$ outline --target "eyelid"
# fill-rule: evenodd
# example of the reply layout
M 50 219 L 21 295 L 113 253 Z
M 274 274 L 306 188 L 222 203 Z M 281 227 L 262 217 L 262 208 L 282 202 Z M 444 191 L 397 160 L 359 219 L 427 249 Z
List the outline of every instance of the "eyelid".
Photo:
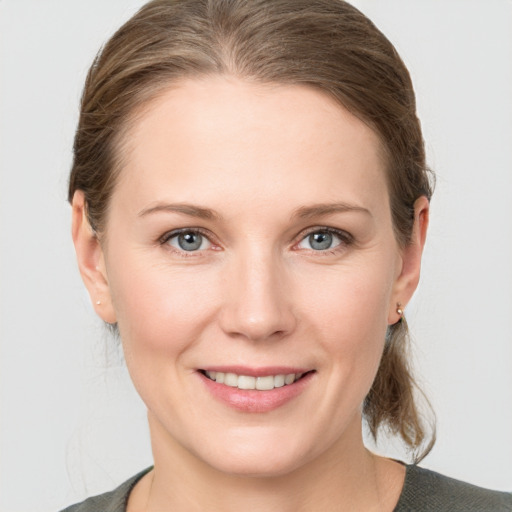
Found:
M 337 228 L 326 226 L 318 225 L 320 226 L 315 226 L 307 228 L 300 233 L 297 238 L 300 240 L 313 233 L 320 232 L 326 232 L 335 234 L 348 241 L 353 240 L 353 236 L 348 232 L 344 230 Z
M 158 238 L 157 242 L 161 245 L 165 245 L 171 239 L 183 233 L 195 233 L 199 234 L 204 237 L 209 241 L 212 247 L 208 248 L 211 249 L 218 246 L 213 240 L 213 236 L 211 232 L 202 228 L 196 227 L 185 227 L 168 231 L 164 234 Z M 169 247 L 174 251 L 178 253 L 186 253 L 187 256 L 200 253 L 205 252 L 207 249 L 196 251 L 183 251 L 173 247 L 169 243 Z
M 339 237 L 343 243 L 339 245 L 345 246 L 353 244 L 355 240 L 353 236 L 349 232 L 340 229 L 327 226 L 314 226 L 305 230 L 301 232 L 297 238 L 297 240 L 294 244 L 294 248 L 297 248 L 298 244 L 304 240 L 310 235 L 314 233 L 325 232 L 333 234 Z M 331 249 L 327 249 L 324 251 L 314 251 L 312 248 L 311 250 L 318 253 L 334 251 L 340 246 L 337 246 Z
M 296 240 L 293 244 L 293 248 L 296 249 L 299 243 L 303 241 L 307 237 L 313 233 L 322 232 L 332 233 L 340 238 L 343 243 L 339 245 L 346 246 L 351 245 L 355 242 L 354 237 L 348 232 L 341 229 L 328 226 L 313 226 L 304 230 L 296 237 Z M 158 238 L 157 242 L 161 245 L 165 245 L 170 239 L 177 236 L 182 233 L 186 233 L 190 232 L 200 234 L 206 238 L 212 245 L 211 249 L 219 249 L 218 243 L 215 242 L 213 234 L 209 231 L 203 228 L 197 227 L 185 227 L 168 231 Z M 184 253 L 188 256 L 206 251 L 206 250 L 186 252 L 173 248 L 172 249 L 180 253 Z M 318 253 L 329 252 L 329 249 L 324 251 L 313 251 Z M 330 250 L 332 253 L 338 246 Z

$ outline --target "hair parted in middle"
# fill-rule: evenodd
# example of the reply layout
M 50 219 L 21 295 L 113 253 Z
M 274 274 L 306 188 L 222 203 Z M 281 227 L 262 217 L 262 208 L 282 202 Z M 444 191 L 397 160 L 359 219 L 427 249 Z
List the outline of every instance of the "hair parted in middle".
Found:
M 283 84 L 307 86 L 329 96 L 373 129 L 379 137 L 386 169 L 394 232 L 399 246 L 404 247 L 410 242 L 414 219 L 414 202 L 421 196 L 432 197 L 431 174 L 426 165 L 423 138 L 416 112 L 415 97 L 409 73 L 392 44 L 361 11 L 341 0 L 154 0 L 143 7 L 115 33 L 98 54 L 88 74 L 82 98 L 79 122 L 76 134 L 68 198 L 71 202 L 76 189 L 84 192 L 88 221 L 100 240 L 104 237 L 110 199 L 126 156 L 123 147 L 130 128 L 149 102 L 181 81 L 222 75 L 262 84 Z M 434 443 L 435 430 L 432 422 L 430 435 L 416 403 L 418 393 L 409 368 L 407 324 L 403 318 L 397 324 L 389 326 L 383 355 L 375 381 L 364 403 L 363 414 L 374 437 L 384 428 L 400 436 L 416 461 L 426 455 Z

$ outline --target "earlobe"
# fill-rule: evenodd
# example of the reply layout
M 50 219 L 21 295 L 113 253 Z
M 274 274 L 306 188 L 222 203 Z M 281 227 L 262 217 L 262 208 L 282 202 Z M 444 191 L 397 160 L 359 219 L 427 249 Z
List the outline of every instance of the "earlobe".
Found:
M 89 293 L 91 301 L 96 312 L 105 322 L 112 324 L 116 322 L 115 313 L 112 304 L 110 290 L 107 277 L 103 250 L 96 234 L 91 227 L 87 217 L 86 210 L 85 200 L 83 192 L 79 190 L 74 193 L 72 204 L 72 237 L 75 248 L 79 270 L 85 285 Z
M 389 311 L 388 320 L 389 325 L 393 324 L 399 321 L 403 313 L 403 310 L 411 298 L 419 283 L 421 266 L 421 260 L 425 243 L 429 220 L 429 201 L 425 196 L 421 196 L 415 201 L 414 208 L 414 224 L 410 242 L 401 252 L 401 265 L 399 273 L 394 284 L 393 293 Z M 399 309 L 401 313 L 397 313 Z

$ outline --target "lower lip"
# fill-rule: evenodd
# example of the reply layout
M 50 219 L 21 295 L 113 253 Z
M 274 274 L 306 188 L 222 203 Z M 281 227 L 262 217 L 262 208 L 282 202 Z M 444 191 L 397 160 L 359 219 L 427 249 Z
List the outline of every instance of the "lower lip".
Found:
M 267 391 L 253 390 L 244 390 L 215 382 L 204 375 L 200 372 L 197 372 L 210 393 L 218 400 L 235 409 L 242 412 L 253 413 L 260 413 L 269 412 L 278 408 L 284 405 L 302 393 L 311 381 L 314 372 L 310 372 L 292 384 L 287 385 Z

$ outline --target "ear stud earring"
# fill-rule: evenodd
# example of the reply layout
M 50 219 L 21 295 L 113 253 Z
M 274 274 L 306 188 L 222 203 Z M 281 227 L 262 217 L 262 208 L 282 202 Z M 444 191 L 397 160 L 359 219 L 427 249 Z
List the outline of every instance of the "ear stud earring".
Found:
M 404 312 L 403 311 L 403 307 L 401 303 L 399 302 L 398 301 L 396 311 L 399 316 L 402 317 Z

